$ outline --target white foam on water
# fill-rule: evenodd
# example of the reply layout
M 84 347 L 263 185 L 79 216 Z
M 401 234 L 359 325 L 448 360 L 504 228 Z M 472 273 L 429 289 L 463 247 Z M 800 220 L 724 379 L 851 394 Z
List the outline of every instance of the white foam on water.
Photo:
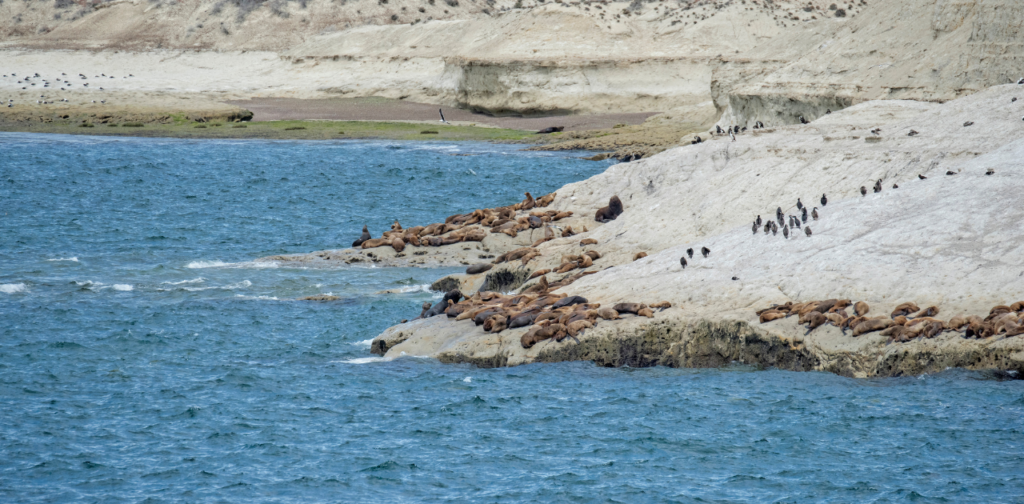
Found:
M 366 364 L 382 362 L 386 360 L 384 357 L 376 356 L 371 356 L 373 357 L 368 357 L 348 359 L 334 362 L 338 362 L 348 364 Z
M 28 289 L 25 283 L 15 283 L 13 284 L 0 284 L 0 292 L 8 294 L 12 294 L 24 292 Z
M 281 299 L 275 296 L 266 296 L 262 295 L 258 296 L 249 296 L 238 294 L 234 297 L 244 300 L 257 300 L 276 301 L 280 301 Z
M 247 288 L 252 286 L 252 283 L 248 280 L 243 280 L 243 281 L 222 286 L 191 287 L 183 287 L 180 289 L 190 292 L 195 292 L 218 289 L 219 290 L 233 290 Z
M 169 285 L 178 285 L 193 284 L 202 283 L 206 280 L 202 277 L 196 277 L 198 278 L 187 280 L 182 280 L 177 282 L 173 282 L 169 281 L 162 282 L 162 284 Z
M 198 269 L 211 268 L 224 267 L 229 266 L 230 263 L 219 261 L 194 261 L 185 266 L 189 269 Z
M 79 262 L 78 258 L 76 257 L 70 257 L 68 258 L 57 258 L 49 259 L 46 261 L 51 262 L 59 262 L 63 261 L 72 262 Z
M 472 378 L 470 377 L 465 377 L 463 380 L 463 382 L 470 383 L 472 382 Z
M 258 262 L 254 261 L 234 263 L 230 263 L 217 260 L 207 261 L 193 261 L 187 264 L 185 268 L 192 269 L 221 268 L 234 268 L 257 269 L 272 269 L 281 267 L 278 263 L 269 261 L 262 261 Z
M 351 345 L 367 347 L 368 349 L 371 345 L 373 340 L 373 338 L 369 338 L 371 339 L 360 340 L 362 341 L 352 342 L 350 343 Z
M 394 289 L 394 292 L 402 293 L 417 292 L 430 292 L 430 284 L 423 284 L 419 285 L 414 285 L 401 287 L 397 289 Z
M 114 289 L 114 290 L 127 292 L 132 291 L 134 290 L 133 286 L 129 284 L 115 284 L 110 287 Z

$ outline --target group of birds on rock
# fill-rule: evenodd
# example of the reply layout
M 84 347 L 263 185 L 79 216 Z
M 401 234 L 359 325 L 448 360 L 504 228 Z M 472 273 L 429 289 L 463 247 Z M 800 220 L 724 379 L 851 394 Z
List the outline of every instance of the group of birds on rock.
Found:
M 372 238 L 366 225 L 363 229 L 362 235 L 352 243 L 352 247 L 366 249 L 387 246 L 391 246 L 397 252 L 402 252 L 407 244 L 415 246 L 439 246 L 468 241 L 482 241 L 490 233 L 503 233 L 513 237 L 517 236 L 518 231 L 534 228 L 545 228 L 545 236 L 533 244 L 534 247 L 555 237 L 547 223 L 572 216 L 573 212 L 543 211 L 534 209 L 546 207 L 554 200 L 556 192 L 535 199 L 528 191 L 524 200 L 517 204 L 496 208 L 479 209 L 469 213 L 449 216 L 444 223 L 437 223 L 405 229 L 396 220 L 390 230 L 384 233 L 381 238 Z M 570 226 L 561 232 L 562 237 L 575 235 Z M 517 212 L 534 210 L 526 215 L 518 215 Z
M 641 303 L 619 303 L 611 307 L 603 307 L 598 303 L 591 303 L 584 297 L 552 293 L 546 288 L 534 286 L 519 294 L 509 295 L 487 291 L 466 297 L 456 289 L 447 293 L 442 300 L 433 306 L 428 301 L 423 304 L 420 318 L 429 318 L 443 314 L 458 321 L 470 320 L 488 333 L 499 333 L 507 329 L 530 327 L 520 340 L 522 347 L 527 349 L 544 340 L 552 339 L 559 343 L 569 336 L 578 342 L 577 336 L 587 329 L 594 328 L 601 320 L 617 320 L 624 314 L 653 318 L 655 309 L 663 310 L 672 306 L 670 302 L 662 302 L 649 305 Z
M 784 238 L 789 239 L 791 232 L 796 236 L 796 229 L 803 229 L 804 233 L 807 237 L 811 237 L 813 233 L 810 227 L 806 226 L 809 217 L 815 221 L 819 219 L 818 207 L 815 207 L 809 211 L 807 207 L 806 207 L 798 197 L 796 205 L 799 215 L 785 215 L 780 206 L 776 209 L 776 220 L 764 222 L 759 214 L 752 223 L 752 233 L 756 235 L 761 228 L 766 236 L 769 232 L 774 236 L 781 230 Z M 828 201 L 827 197 L 824 193 L 820 199 L 822 207 L 826 206 Z
M 687 256 L 692 260 L 694 253 L 694 249 L 689 247 L 686 251 L 686 256 L 682 256 L 680 259 L 680 264 L 684 270 L 688 264 L 687 260 Z M 709 257 L 711 250 L 705 246 L 701 246 L 701 255 L 705 258 Z
M 985 319 L 975 315 L 954 317 L 947 322 L 934 317 L 940 312 L 936 305 L 923 309 L 911 301 L 898 305 L 889 316 L 867 317 L 869 306 L 864 300 L 854 303 L 848 299 L 830 299 L 822 301 L 813 301 L 795 304 L 791 302 L 766 308 L 756 312 L 761 323 L 798 315 L 800 324 L 806 324 L 809 333 L 822 325 L 830 324 L 839 328 L 845 333 L 850 328 L 853 337 L 880 330 L 882 336 L 888 337 L 888 342 L 907 342 L 919 337 L 927 339 L 933 338 L 944 331 L 963 331 L 966 338 L 986 338 L 1002 334 L 1008 337 L 1024 334 L 1024 301 L 993 307 Z M 852 305 L 854 314 L 849 315 L 846 309 Z

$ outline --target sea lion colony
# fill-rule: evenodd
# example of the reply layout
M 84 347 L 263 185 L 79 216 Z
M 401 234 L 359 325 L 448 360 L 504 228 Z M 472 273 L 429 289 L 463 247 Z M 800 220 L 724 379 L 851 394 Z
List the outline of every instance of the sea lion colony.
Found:
M 795 315 L 799 317 L 799 323 L 806 324 L 809 332 L 823 325 L 830 324 L 839 328 L 845 333 L 850 328 L 853 338 L 877 330 L 891 342 L 907 342 L 917 338 L 931 339 L 945 331 L 964 332 L 964 337 L 982 339 L 1004 334 L 1008 337 L 1024 334 L 1024 300 L 1008 305 L 1000 305 L 993 307 L 986 318 L 975 315 L 954 317 L 946 322 L 935 317 L 939 312 L 938 307 L 933 306 L 923 309 L 911 301 L 899 305 L 887 316 L 868 317 L 869 307 L 863 300 L 853 304 L 850 299 L 829 299 L 829 300 L 798 303 L 789 302 L 756 311 L 761 324 Z M 852 304 L 853 314 L 849 314 L 847 310 Z
M 545 287 L 533 291 L 514 295 L 507 295 L 495 292 L 478 292 L 472 296 L 459 301 L 464 296 L 457 290 L 449 291 L 441 301 L 432 307 L 426 302 L 420 318 L 427 318 L 443 314 L 458 321 L 468 320 L 483 328 L 484 332 L 499 333 L 507 329 L 526 327 L 530 328 L 520 339 L 522 347 L 527 349 L 542 341 L 549 339 L 560 342 L 569 336 L 578 342 L 577 336 L 587 329 L 593 328 L 601 321 L 620 320 L 622 313 L 653 318 L 655 309 L 662 310 L 672 306 L 668 301 L 649 305 L 638 303 L 619 303 L 611 307 L 603 307 L 598 303 L 591 303 L 583 297 L 552 293 Z
M 468 241 L 482 241 L 489 233 L 503 233 L 515 238 L 518 232 L 527 229 L 545 227 L 545 237 L 533 246 L 554 238 L 554 232 L 545 224 L 571 216 L 573 212 L 541 211 L 533 209 L 547 207 L 554 199 L 557 193 L 552 193 L 536 199 L 527 191 L 526 197 L 522 202 L 504 207 L 479 209 L 469 213 L 449 216 L 444 222 L 404 229 L 397 220 L 392 226 L 391 230 L 384 233 L 381 238 L 371 238 L 365 225 L 361 237 L 353 242 L 352 246 L 364 249 L 387 246 L 393 247 L 396 252 L 402 252 L 407 244 L 414 246 L 439 246 Z M 561 231 L 561 236 L 571 236 L 576 233 L 569 227 Z M 534 210 L 522 216 L 519 212 L 528 212 Z

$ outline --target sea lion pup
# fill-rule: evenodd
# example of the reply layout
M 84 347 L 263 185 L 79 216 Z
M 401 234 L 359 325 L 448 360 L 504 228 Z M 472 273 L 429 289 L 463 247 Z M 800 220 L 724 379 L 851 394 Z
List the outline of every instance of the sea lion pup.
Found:
M 939 313 L 939 308 L 935 306 L 931 306 L 913 315 L 913 318 L 928 317 L 933 317 Z
M 891 318 L 894 318 L 900 315 L 909 315 L 916 312 L 920 311 L 920 309 L 915 303 L 911 302 L 906 302 L 897 306 L 891 314 Z
M 591 238 L 587 238 L 582 240 L 581 239 L 580 246 L 590 245 L 594 245 L 598 244 L 598 240 Z
M 859 316 L 866 315 L 870 310 L 869 306 L 866 302 L 862 301 L 858 301 L 858 302 L 854 304 L 854 313 Z
M 637 317 L 638 316 L 643 316 L 649 318 L 653 318 L 654 315 L 652 310 L 648 307 L 645 306 L 641 308 L 636 312 Z
M 865 185 L 860 187 L 860 193 L 863 195 L 861 196 L 866 196 L 867 192 Z
M 400 253 L 404 250 L 405 246 L 405 242 L 401 237 L 396 237 L 391 240 L 391 245 L 393 249 L 394 249 L 396 253 Z
M 638 253 L 634 255 L 633 260 L 634 261 L 647 257 L 648 254 L 645 252 L 638 252 Z
M 561 237 L 570 237 L 575 235 L 576 234 L 574 230 L 573 230 L 571 226 L 567 226 L 561 233 Z
M 432 306 L 430 302 L 424 302 L 422 305 L 422 309 L 421 313 L 417 318 L 417 319 L 424 318 L 425 314 L 430 310 Z
M 837 327 L 841 326 L 843 322 L 847 317 L 840 313 L 832 312 L 828 313 L 823 314 L 828 320 L 830 322 Z
M 682 269 L 685 269 L 687 265 L 686 257 L 684 256 L 680 258 L 680 262 Z
M 532 273 L 528 278 L 528 280 L 532 280 L 534 278 L 539 277 L 551 272 L 551 270 L 549 269 L 541 269 L 543 270 L 538 270 Z
M 711 250 L 706 247 L 702 246 L 701 248 L 701 252 L 704 258 L 707 258 L 710 254 Z
M 670 302 L 666 301 L 661 301 L 663 302 L 660 302 L 649 305 L 650 308 L 663 310 L 671 307 L 672 306 Z
M 863 334 L 888 328 L 893 325 L 893 320 L 883 318 L 868 319 L 861 322 L 856 325 L 853 330 L 853 336 L 856 337 Z
M 788 314 L 782 311 L 774 310 L 763 311 L 759 316 L 760 323 L 764 323 L 775 320 L 785 318 Z
M 551 204 L 556 197 L 557 193 L 550 193 L 537 199 L 536 200 L 536 207 L 546 207 Z M 573 212 L 569 212 L 570 215 Z
M 546 276 L 540 276 L 540 280 L 535 284 L 522 292 L 523 294 L 536 293 L 543 293 L 549 291 L 549 284 Z
M 487 263 L 481 263 L 483 264 L 478 264 L 470 266 L 466 269 L 466 274 L 477 274 L 485 272 L 493 268 L 493 264 Z
M 624 210 L 621 200 L 615 195 L 610 198 L 609 205 L 598 209 L 595 216 L 595 220 L 603 223 L 612 221 L 622 214 Z
M 351 244 L 353 248 L 359 247 L 366 241 L 371 239 L 371 236 L 366 225 L 364 225 L 362 231 L 360 238 L 356 240 Z

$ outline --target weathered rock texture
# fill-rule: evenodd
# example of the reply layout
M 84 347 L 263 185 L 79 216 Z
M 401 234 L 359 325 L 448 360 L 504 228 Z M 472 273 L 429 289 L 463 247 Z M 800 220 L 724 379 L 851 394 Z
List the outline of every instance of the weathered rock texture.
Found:
M 547 268 L 559 263 L 561 255 L 580 251 L 580 238 L 596 238 L 602 257 L 589 269 L 599 271 L 560 290 L 602 303 L 670 301 L 675 308 L 656 313 L 654 319 L 608 320 L 585 332 L 580 341 L 544 342 L 527 351 L 518 344 L 524 328 L 490 335 L 471 324 L 436 318 L 393 327 L 380 336 L 374 348 L 392 358 L 403 353 L 488 365 L 509 365 L 540 361 L 583 359 L 610 365 L 650 365 L 715 366 L 732 360 L 796 370 L 818 369 L 853 376 L 886 376 L 936 371 L 947 367 L 1020 369 L 1024 360 L 1024 337 L 966 340 L 958 332 L 945 332 L 935 339 L 891 344 L 876 333 L 855 338 L 829 326 L 808 333 L 792 319 L 759 324 L 754 312 L 771 304 L 835 298 L 867 301 L 874 314 L 887 314 L 902 301 L 939 306 L 943 320 L 956 315 L 987 315 L 990 307 L 1024 300 L 1024 174 L 1019 161 L 1024 155 L 1024 102 L 1024 86 L 1004 85 L 940 105 L 905 101 L 868 102 L 837 112 L 808 125 L 777 128 L 675 149 L 645 160 L 613 166 L 603 174 L 561 188 L 553 206 L 585 215 L 617 194 L 626 206 L 621 217 L 582 235 L 557 239 L 537 246 L 543 254 L 531 268 Z M 777 207 L 795 216 L 797 198 L 820 213 L 819 220 L 808 219 L 811 237 L 796 228 L 789 238 L 750 230 L 756 216 L 773 221 Z M 684 270 L 678 261 L 688 247 L 697 251 Z M 701 246 L 712 250 L 708 259 L 700 255 Z M 633 262 L 638 250 L 650 255 Z M 880 179 L 881 193 L 870 189 Z M 826 192 L 828 205 L 818 202 Z

